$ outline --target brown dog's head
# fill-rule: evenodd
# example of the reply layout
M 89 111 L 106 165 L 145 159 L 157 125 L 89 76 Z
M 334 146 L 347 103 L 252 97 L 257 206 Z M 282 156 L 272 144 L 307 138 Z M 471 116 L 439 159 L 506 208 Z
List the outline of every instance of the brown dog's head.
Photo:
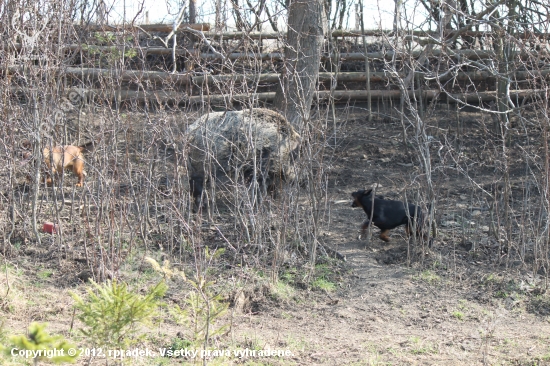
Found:
M 368 189 L 370 190 L 360 190 L 356 192 L 352 193 L 353 201 L 351 207 L 360 207 L 362 208 L 363 206 L 361 202 L 361 198 L 369 196 L 372 192 L 372 189 Z
M 25 139 L 21 141 L 21 145 L 23 148 L 23 149 L 27 150 L 31 150 L 32 148 L 32 143 L 28 140 Z
M 32 157 L 32 145 L 30 141 L 26 140 L 22 140 L 20 145 L 22 146 L 18 149 L 18 155 L 22 160 L 21 165 L 25 165 Z

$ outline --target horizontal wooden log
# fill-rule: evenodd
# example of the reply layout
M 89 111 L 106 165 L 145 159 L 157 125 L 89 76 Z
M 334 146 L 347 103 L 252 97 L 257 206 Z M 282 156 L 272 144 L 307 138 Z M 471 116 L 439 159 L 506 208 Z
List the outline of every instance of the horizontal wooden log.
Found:
M 96 32 L 116 32 L 136 30 L 142 29 L 147 32 L 164 32 L 168 33 L 172 31 L 174 25 L 170 24 L 135 24 L 113 25 L 97 25 L 93 24 L 82 27 L 76 25 L 76 27 L 87 31 Z M 205 32 L 210 30 L 210 24 L 206 23 L 197 23 L 195 24 L 180 24 L 178 30 L 188 27 L 192 29 Z
M 85 68 L 71 68 L 63 69 L 60 73 L 77 78 L 81 77 L 84 78 L 97 78 L 102 77 L 116 80 L 129 81 L 143 81 L 147 80 L 155 82 L 189 84 L 192 79 L 192 74 L 187 73 L 175 74 L 167 72 L 151 71 L 142 71 L 132 70 L 118 71 L 107 69 Z
M 139 55 L 157 54 L 162 55 L 172 55 L 172 49 L 160 47 L 137 48 L 125 47 L 117 47 L 117 48 L 105 46 L 83 45 L 72 45 L 67 48 L 73 51 L 81 51 L 90 53 L 99 52 L 107 53 L 115 50 L 124 51 L 134 51 Z M 322 60 L 337 59 L 347 61 L 364 61 L 366 57 L 370 59 L 381 59 L 392 60 L 394 56 L 394 51 L 385 51 L 387 52 L 353 53 L 342 53 L 330 55 L 322 55 Z M 243 59 L 282 60 L 284 56 L 282 53 L 254 53 L 232 53 L 225 56 L 231 60 Z M 495 57 L 494 51 L 470 50 L 456 50 L 455 53 L 461 57 L 474 59 L 493 58 Z M 209 53 L 199 53 L 194 50 L 180 49 L 175 50 L 176 55 L 181 56 L 190 56 L 199 59 L 220 59 L 220 56 Z M 431 55 L 438 57 L 442 55 L 441 50 L 434 50 Z M 419 57 L 421 51 L 414 51 L 411 57 Z M 398 59 L 403 55 L 398 54 Z
M 164 102 L 187 103 L 193 104 L 200 103 L 215 103 L 250 102 L 255 100 L 264 101 L 272 101 L 275 96 L 275 92 L 271 92 L 251 94 L 239 94 L 188 96 L 185 93 L 159 90 L 157 91 L 138 91 L 122 90 L 118 91 L 95 89 L 91 89 L 83 90 L 81 89 L 77 91 L 83 99 L 97 98 L 107 100 L 113 100 L 116 98 L 121 101 L 142 101 L 146 100 Z M 408 91 L 410 97 L 423 98 L 430 100 L 436 98 L 452 102 L 475 103 L 492 101 L 496 100 L 497 95 L 495 91 L 472 93 L 454 93 L 448 95 L 437 90 L 427 90 L 423 91 Z M 350 100 L 367 100 L 370 93 L 365 90 L 338 90 L 331 93 L 330 91 L 321 91 L 315 94 L 315 99 L 320 100 L 326 100 L 332 97 L 337 102 L 347 102 Z M 371 90 L 370 97 L 374 99 L 397 99 L 401 98 L 401 92 L 398 90 Z M 510 91 L 510 96 L 513 100 L 536 96 L 545 96 L 546 90 L 516 90 Z
M 124 48 L 120 47 L 116 48 L 103 46 L 83 45 L 71 45 L 67 48 L 73 51 L 94 52 L 111 52 L 115 50 L 135 51 L 139 55 L 157 54 L 171 56 L 173 51 L 169 48 L 157 47 L 134 48 L 128 47 Z M 435 57 L 464 58 L 473 60 L 486 59 L 493 59 L 496 57 L 494 51 L 490 50 L 453 50 L 452 54 L 445 52 L 440 49 L 436 49 L 431 52 L 431 57 Z M 370 59 L 381 59 L 392 60 L 394 56 L 394 51 L 385 51 L 387 52 L 353 53 L 343 53 L 328 55 L 322 55 L 322 60 L 326 61 L 330 59 L 334 60 L 353 61 L 364 61 L 366 57 Z M 254 53 L 233 53 L 224 56 L 231 60 L 243 59 L 280 60 L 284 57 L 282 53 Z M 174 50 L 177 56 L 189 56 L 198 59 L 221 59 L 219 56 L 211 53 L 200 53 L 195 50 L 179 49 Z M 522 52 L 512 52 L 510 57 L 515 57 L 519 56 L 523 59 L 534 56 L 532 53 Z M 397 59 L 404 57 L 418 58 L 422 52 L 419 50 L 413 52 L 409 55 L 397 54 Z M 550 58 L 550 54 L 545 51 L 537 52 L 537 57 Z
M 254 39 L 276 39 L 286 37 L 286 32 L 244 32 L 240 31 L 230 32 L 209 32 L 211 24 L 205 23 L 196 24 L 181 24 L 179 29 L 187 27 L 197 30 L 204 31 L 206 36 L 218 38 L 233 39 L 247 38 Z M 82 27 L 75 25 L 78 28 L 82 28 L 97 32 L 107 32 L 137 29 L 137 26 L 148 32 L 172 32 L 172 24 L 144 24 L 138 25 L 126 24 L 124 25 L 89 25 Z M 331 37 L 361 37 L 363 36 L 380 37 L 384 36 L 391 37 L 396 33 L 392 30 L 368 29 L 363 31 L 359 30 L 334 30 Z M 524 32 L 512 35 L 515 37 L 524 39 L 533 38 L 541 38 L 545 39 L 550 38 L 550 33 L 542 33 Z M 407 35 L 418 37 L 439 38 L 440 34 L 433 31 L 426 31 L 417 30 L 413 31 L 407 31 Z M 467 31 L 461 33 L 461 37 L 493 37 L 492 33 L 483 31 Z M 453 37 L 456 31 L 450 31 L 445 36 L 449 38 Z
M 251 39 L 276 39 L 286 37 L 286 32 L 244 32 L 240 31 L 210 32 L 210 24 L 202 23 L 204 24 L 183 24 L 177 29 L 181 29 L 188 27 L 205 32 L 205 36 L 213 38 L 236 39 L 246 38 Z M 128 24 L 124 25 L 90 25 L 82 28 L 86 30 L 97 32 L 109 32 L 127 30 L 138 30 L 140 28 L 148 32 L 164 32 L 168 33 L 172 31 L 172 24 L 161 24 L 135 25 Z M 360 37 L 363 35 L 360 31 L 348 30 L 336 30 L 331 34 L 335 37 Z M 385 34 L 393 34 L 393 31 L 366 30 L 364 35 L 371 36 L 381 36 Z M 423 31 L 415 31 L 413 35 L 420 37 L 423 36 L 430 37 L 430 35 Z
M 93 78 L 91 79 L 105 78 L 115 80 L 140 82 L 145 80 L 154 82 L 180 84 L 186 85 L 191 84 L 197 85 L 223 83 L 279 83 L 280 75 L 275 73 L 265 74 L 253 74 L 205 75 L 197 75 L 193 73 L 174 73 L 154 71 L 145 71 L 131 70 L 119 71 L 108 69 L 86 68 L 70 68 L 56 70 L 59 75 L 67 75 L 79 79 Z M 487 72 L 474 71 L 472 72 L 446 73 L 442 75 L 428 75 L 420 74 L 421 78 L 438 79 L 443 82 L 455 78 L 459 81 L 473 81 L 494 80 L 496 76 Z M 334 78 L 339 82 L 367 82 L 366 72 L 341 72 L 337 73 L 319 72 L 319 81 L 325 81 Z M 518 71 L 509 77 L 515 81 L 527 81 L 536 78 L 546 78 L 550 76 L 550 69 L 530 71 Z M 391 79 L 383 72 L 371 72 L 369 81 L 374 82 L 387 81 Z M 24 71 L 24 67 L 8 67 L 9 74 L 16 74 Z M 398 76 L 404 79 L 405 73 Z
M 104 100 L 135 101 L 142 102 L 146 100 L 151 101 L 192 104 L 225 103 L 229 104 L 235 102 L 249 103 L 255 101 L 273 101 L 276 92 L 270 92 L 250 94 L 225 94 L 190 96 L 182 92 L 158 90 L 150 91 L 112 90 L 74 88 L 67 91 L 66 94 L 74 103 L 76 94 L 83 100 Z M 346 103 L 352 100 L 366 100 L 369 96 L 374 99 L 401 99 L 401 92 L 397 90 L 373 90 L 369 92 L 365 90 L 338 90 L 333 92 L 327 91 L 321 91 L 315 94 L 315 100 L 325 101 L 332 97 L 338 103 Z M 438 90 L 428 90 L 420 91 L 408 91 L 409 97 L 423 98 L 430 100 L 435 98 L 451 102 L 472 103 L 487 102 L 496 100 L 497 95 L 495 91 L 472 93 L 454 93 L 450 94 L 442 93 Z M 510 96 L 512 100 L 538 96 L 545 98 L 547 91 L 543 90 L 529 89 L 525 90 L 510 90 Z M 19 87 L 10 87 L 10 93 L 21 95 L 36 93 L 36 90 Z
M 106 53 L 115 51 L 132 51 L 141 56 L 156 54 L 157 55 L 166 55 L 171 56 L 173 52 L 171 48 L 157 47 L 147 47 L 139 48 L 133 47 L 82 45 L 73 44 L 66 47 L 67 50 L 75 51 L 79 51 L 91 53 Z M 224 56 L 231 60 L 244 59 L 256 59 L 269 60 L 267 59 L 280 60 L 283 58 L 283 54 L 275 52 L 277 53 L 233 53 Z M 219 59 L 220 57 L 211 53 L 200 53 L 196 50 L 192 49 L 187 49 L 177 48 L 175 52 L 177 56 L 190 56 L 199 59 Z
M 64 47 L 65 50 L 69 50 L 74 52 L 101 53 L 105 54 L 116 51 L 122 51 L 126 52 L 131 51 L 136 53 L 138 57 L 142 57 L 153 54 L 171 56 L 173 52 L 171 48 L 157 47 L 135 47 L 83 45 L 72 44 Z M 444 57 L 476 60 L 485 59 L 493 59 L 496 57 L 494 52 L 490 50 L 453 50 L 452 55 L 439 49 L 435 49 L 431 53 L 430 57 Z M 353 53 L 343 53 L 328 55 L 322 55 L 322 60 L 363 61 L 367 58 L 372 59 L 381 59 L 392 60 L 394 56 L 394 51 L 385 51 L 387 52 Z M 268 53 L 232 53 L 224 56 L 231 60 L 247 59 L 270 60 L 278 61 L 283 59 L 284 55 L 278 52 Z M 221 57 L 212 53 L 200 53 L 196 50 L 179 48 L 174 51 L 177 56 L 185 56 L 199 60 L 221 60 Z M 17 44 L 3 43 L 2 48 L 7 51 L 21 50 L 21 45 Z M 523 52 L 512 52 L 510 57 L 515 57 L 520 56 L 521 59 L 525 59 L 535 56 L 533 53 Z M 396 54 L 397 59 L 404 57 L 411 57 L 416 58 L 420 56 L 421 51 L 418 50 L 406 55 L 401 53 Z M 541 51 L 536 54 L 536 58 L 550 58 L 550 54 L 546 51 Z

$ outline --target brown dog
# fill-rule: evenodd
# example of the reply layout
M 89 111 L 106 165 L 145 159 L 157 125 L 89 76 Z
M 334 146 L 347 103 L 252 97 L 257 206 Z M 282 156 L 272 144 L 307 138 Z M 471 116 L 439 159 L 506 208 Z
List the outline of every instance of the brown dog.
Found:
M 85 173 L 84 168 L 84 157 L 82 153 L 83 148 L 70 145 L 60 146 L 53 147 L 52 151 L 48 148 L 43 149 L 44 160 L 48 169 L 48 177 L 46 181 L 48 185 L 52 185 L 52 179 L 51 174 L 61 174 L 66 169 L 72 169 L 73 173 L 78 177 L 77 187 L 82 187 Z

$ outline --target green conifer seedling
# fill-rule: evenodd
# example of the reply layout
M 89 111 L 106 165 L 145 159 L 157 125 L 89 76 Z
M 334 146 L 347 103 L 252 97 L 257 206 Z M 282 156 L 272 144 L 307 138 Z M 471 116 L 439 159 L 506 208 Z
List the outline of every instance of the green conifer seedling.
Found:
M 28 336 L 21 335 L 9 337 L 11 345 L 4 349 L 4 353 L 9 357 L 22 358 L 28 359 L 32 357 L 34 365 L 38 365 L 39 360 L 58 364 L 70 362 L 74 362 L 78 356 L 77 348 L 66 340 L 63 336 L 57 335 L 53 336 L 47 333 L 45 329 L 48 324 L 32 323 L 29 327 Z

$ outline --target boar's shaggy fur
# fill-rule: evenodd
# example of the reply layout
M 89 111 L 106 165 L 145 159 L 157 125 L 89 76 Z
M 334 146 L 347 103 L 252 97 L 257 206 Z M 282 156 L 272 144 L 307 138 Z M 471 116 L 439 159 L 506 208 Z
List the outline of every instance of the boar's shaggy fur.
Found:
M 300 144 L 300 136 L 281 114 L 267 109 L 258 108 L 240 111 L 213 112 L 204 115 L 188 127 L 190 185 L 191 191 L 198 204 L 202 195 L 203 185 L 211 175 L 219 183 L 257 181 L 263 192 L 275 188 L 282 181 L 291 181 L 297 178 L 293 164 L 293 159 Z

